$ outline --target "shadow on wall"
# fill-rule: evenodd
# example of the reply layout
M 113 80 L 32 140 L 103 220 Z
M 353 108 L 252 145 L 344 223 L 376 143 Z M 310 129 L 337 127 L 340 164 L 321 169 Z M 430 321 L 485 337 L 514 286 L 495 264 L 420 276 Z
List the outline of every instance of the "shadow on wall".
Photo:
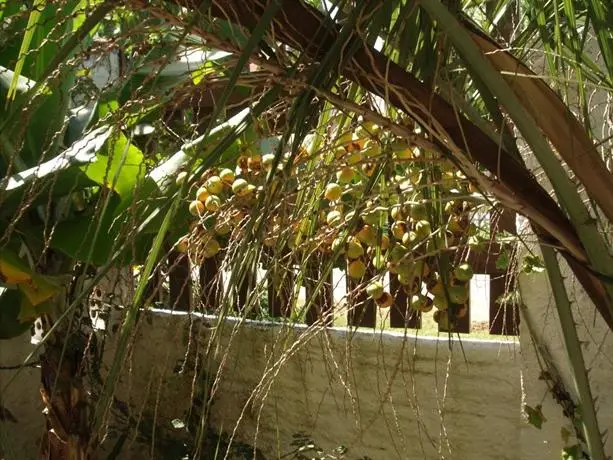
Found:
M 303 326 L 290 327 L 277 323 L 227 321 L 217 326 L 215 317 L 154 310 L 144 316 L 134 338 L 134 346 L 122 374 L 100 459 L 185 458 L 186 452 L 194 452 L 193 439 L 207 392 L 195 393 L 192 389 L 220 375 L 214 394 L 204 446 L 199 458 L 239 458 L 294 459 L 319 458 L 325 454 L 344 459 L 469 458 L 520 458 L 521 399 L 518 343 L 462 339 L 462 344 L 449 340 L 379 331 L 351 331 L 344 328 L 330 328 L 325 334 Z M 38 369 L 26 369 L 1 399 L 18 423 L 2 420 L 2 442 L 7 460 L 36 458 L 37 441 L 44 426 L 38 399 Z M 214 325 L 222 340 L 207 370 L 208 379 L 195 374 L 202 361 L 196 359 L 196 352 L 205 348 Z M 2 349 L 0 364 L 19 361 L 32 350 L 26 339 Z M 110 362 L 114 352 L 114 339 L 109 337 L 105 361 Z M 10 372 L 1 373 L 1 385 L 8 380 Z

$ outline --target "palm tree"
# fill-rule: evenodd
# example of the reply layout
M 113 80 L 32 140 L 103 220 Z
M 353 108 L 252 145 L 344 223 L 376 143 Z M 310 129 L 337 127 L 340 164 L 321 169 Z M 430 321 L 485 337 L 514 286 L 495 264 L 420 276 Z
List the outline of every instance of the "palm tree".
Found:
M 613 42 L 605 26 L 613 10 L 598 0 L 565 3 L 507 0 L 497 2 L 379 1 L 348 2 L 189 0 L 103 2 L 91 8 L 79 1 L 49 2 L 40 0 L 30 9 L 8 2 L 1 14 L 8 20 L 3 36 L 10 45 L 2 56 L 7 104 L 2 113 L 2 177 L 7 179 L 0 195 L 7 251 L 4 262 L 16 268 L 4 301 L 18 292 L 25 300 L 28 286 L 50 294 L 43 300 L 23 304 L 13 332 L 42 312 L 55 320 L 45 343 L 43 388 L 50 426 L 49 458 L 90 458 L 98 431 L 105 417 L 150 276 L 163 255 L 163 244 L 189 232 L 184 197 L 219 169 L 243 157 L 258 157 L 257 136 L 276 136 L 280 142 L 271 159 L 273 173 L 259 176 L 264 187 L 249 205 L 260 211 L 240 222 L 240 237 L 227 244 L 225 262 L 231 274 L 226 293 L 237 291 L 262 258 L 281 268 L 291 258 L 307 273 L 317 248 L 296 245 L 295 235 L 281 232 L 265 252 L 266 235 L 274 234 L 274 219 L 290 222 L 298 235 L 315 236 L 322 192 L 343 159 L 329 153 L 343 133 L 369 121 L 385 132 L 374 137 L 391 153 L 367 161 L 359 191 L 368 198 L 354 200 L 356 217 L 340 232 L 343 246 L 372 202 L 391 194 L 392 177 L 417 168 L 419 175 L 410 191 L 429 203 L 440 203 L 445 163 L 459 169 L 482 198 L 484 208 L 498 203 L 527 217 L 539 242 L 558 308 L 581 410 L 580 436 L 592 458 L 605 458 L 580 347 L 559 266 L 561 256 L 589 295 L 606 324 L 613 328 L 613 294 L 610 228 L 613 217 L 613 181 L 603 153 L 610 139 L 595 133 L 590 118 L 588 84 L 610 96 L 613 82 Z M 94 411 L 70 410 L 87 400 L 80 372 L 86 341 L 70 318 L 89 293 L 82 264 L 98 266 L 97 279 L 111 266 L 144 264 L 140 281 L 119 333 L 119 346 Z M 87 117 L 69 116 L 70 92 L 80 80 L 81 47 L 101 54 L 116 46 L 130 57 L 118 83 L 90 96 L 96 104 Z M 219 54 L 179 77 L 163 73 L 183 48 Z M 185 243 L 193 263 L 210 247 L 192 227 Z M 398 144 L 428 152 L 410 167 L 396 164 Z M 446 277 L 451 265 L 436 238 L 431 238 L 440 277 Z M 442 205 L 428 205 L 430 224 L 444 230 Z M 534 48 L 543 50 L 546 66 L 537 76 L 530 69 Z M 554 191 L 553 198 L 524 160 L 536 162 Z M 56 165 L 46 177 L 35 167 L 39 163 Z M 32 192 L 51 182 L 49 189 L 37 202 Z M 231 296 L 224 296 L 220 318 L 230 311 Z M 181 169 L 188 178 L 177 187 L 172 180 Z M 146 125 L 155 129 L 141 140 L 136 133 Z M 572 86 L 561 75 L 572 74 L 580 84 Z M 248 294 L 243 303 L 255 306 L 257 296 Z M 77 158 L 78 164 L 61 162 L 61 155 Z M 78 156 L 84 147 L 91 150 L 87 159 Z M 277 202 L 287 203 L 288 210 L 280 211 Z M 85 200 L 85 214 L 76 208 Z M 30 178 L 21 183 L 17 173 Z

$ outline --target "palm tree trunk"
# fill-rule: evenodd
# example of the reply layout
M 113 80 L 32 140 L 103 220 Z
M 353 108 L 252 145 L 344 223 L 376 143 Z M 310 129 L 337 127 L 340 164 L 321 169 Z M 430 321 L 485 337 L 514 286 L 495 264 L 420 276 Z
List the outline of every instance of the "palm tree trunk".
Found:
M 54 333 L 47 341 L 45 345 L 45 350 L 41 357 L 41 396 L 45 407 L 44 412 L 47 419 L 47 430 L 43 439 L 40 458 L 46 460 L 88 460 L 94 458 L 88 447 L 90 443 L 90 429 L 87 393 L 84 381 L 84 357 L 87 345 L 86 337 L 78 328 L 72 331 L 65 327 Z

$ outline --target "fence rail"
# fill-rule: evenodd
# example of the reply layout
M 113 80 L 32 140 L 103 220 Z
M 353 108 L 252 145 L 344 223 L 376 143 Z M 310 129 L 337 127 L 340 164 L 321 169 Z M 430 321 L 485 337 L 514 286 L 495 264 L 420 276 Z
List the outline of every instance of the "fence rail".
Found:
M 490 219 L 490 239 L 484 251 L 453 255 L 470 263 L 475 274 L 489 274 L 489 334 L 494 335 L 518 335 L 519 314 L 517 305 L 506 305 L 498 301 L 514 282 L 512 271 L 497 269 L 496 262 L 503 249 L 494 236 L 502 230 L 515 235 L 515 213 L 503 210 Z M 306 268 L 302 283 L 309 308 L 301 316 L 306 324 L 312 324 L 318 321 L 327 326 L 333 326 L 335 313 L 334 288 L 332 272 L 327 266 L 326 259 L 320 256 L 312 259 Z M 269 254 L 262 263 L 262 268 L 268 272 L 264 289 L 267 300 L 266 315 L 276 318 L 297 318 L 298 312 L 291 311 L 299 271 L 298 267 L 279 266 Z M 190 264 L 186 256 L 171 251 L 168 260 L 168 280 L 170 305 L 176 310 L 190 310 L 195 305 Z M 198 270 L 199 276 L 198 303 L 202 310 L 213 313 L 220 307 L 224 292 L 220 275 L 222 254 L 206 260 Z M 376 327 L 379 307 L 367 296 L 364 289 L 357 289 L 359 283 L 346 277 L 345 307 L 347 312 L 347 326 Z M 409 297 L 395 275 L 390 274 L 389 289 L 395 300 L 389 311 L 389 326 L 393 328 L 421 329 L 422 325 L 422 313 L 409 307 Z M 248 270 L 233 296 L 235 310 L 240 311 L 246 303 L 250 294 L 257 286 L 257 276 L 253 270 Z M 471 312 L 469 307 L 467 313 L 455 321 L 453 332 L 471 333 Z M 159 270 L 152 279 L 148 294 L 149 300 L 156 300 L 155 290 L 162 286 Z M 448 331 L 440 323 L 439 332 Z M 321 287 L 317 289 L 322 278 Z

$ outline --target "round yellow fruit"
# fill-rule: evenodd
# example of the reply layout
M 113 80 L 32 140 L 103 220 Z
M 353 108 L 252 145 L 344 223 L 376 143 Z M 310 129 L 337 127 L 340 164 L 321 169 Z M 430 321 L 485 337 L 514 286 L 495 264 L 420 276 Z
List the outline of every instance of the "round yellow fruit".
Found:
M 233 171 L 231 169 L 225 168 L 220 171 L 219 176 L 219 177 L 222 181 L 224 183 L 231 186 L 235 179 L 235 175 Z
M 206 200 L 210 195 L 210 194 L 206 187 L 202 186 L 200 187 L 199 187 L 196 193 L 196 199 L 204 203 Z
M 248 193 L 249 184 L 245 179 L 239 178 L 234 180 L 232 184 L 232 190 L 234 194 L 240 197 L 242 196 L 246 196 L 249 192 Z
M 370 246 L 376 246 L 377 240 L 377 233 L 374 227 L 368 225 L 364 225 L 360 231 L 355 235 L 361 242 Z
M 330 201 L 338 201 L 341 197 L 342 193 L 342 189 L 340 185 L 336 183 L 331 183 L 326 186 L 326 187 L 324 195 L 325 198 Z
M 218 196 L 212 195 L 206 199 L 205 204 L 206 209 L 211 212 L 215 212 L 218 211 L 221 206 L 221 201 Z
M 349 265 L 347 270 L 347 274 L 350 278 L 358 280 L 362 278 L 366 272 L 366 267 L 364 263 L 360 260 L 353 260 Z
M 352 168 L 348 167 L 344 167 L 338 172 L 337 173 L 337 179 L 340 184 L 346 184 L 350 183 L 353 179 L 355 175 L 355 170 Z
M 188 175 L 189 174 L 185 171 L 182 171 L 177 174 L 175 181 L 176 185 L 178 186 L 182 185 L 185 180 L 187 179 Z
M 218 176 L 210 176 L 206 181 L 204 185 L 209 192 L 209 193 L 217 195 L 218 194 L 222 192 L 223 188 L 223 183 L 220 177 Z
M 186 236 L 182 236 L 177 242 L 175 246 L 176 251 L 180 253 L 186 253 L 188 248 L 188 237 Z
M 220 245 L 218 241 L 212 238 L 206 242 L 204 249 L 203 254 L 205 258 L 209 258 L 214 256 L 218 253 L 220 249 Z
M 350 259 L 356 259 L 364 255 L 364 248 L 357 239 L 351 239 L 347 241 L 346 255 Z
M 199 216 L 205 212 L 205 204 L 198 200 L 195 200 L 189 203 L 189 211 L 191 215 L 195 216 Z

